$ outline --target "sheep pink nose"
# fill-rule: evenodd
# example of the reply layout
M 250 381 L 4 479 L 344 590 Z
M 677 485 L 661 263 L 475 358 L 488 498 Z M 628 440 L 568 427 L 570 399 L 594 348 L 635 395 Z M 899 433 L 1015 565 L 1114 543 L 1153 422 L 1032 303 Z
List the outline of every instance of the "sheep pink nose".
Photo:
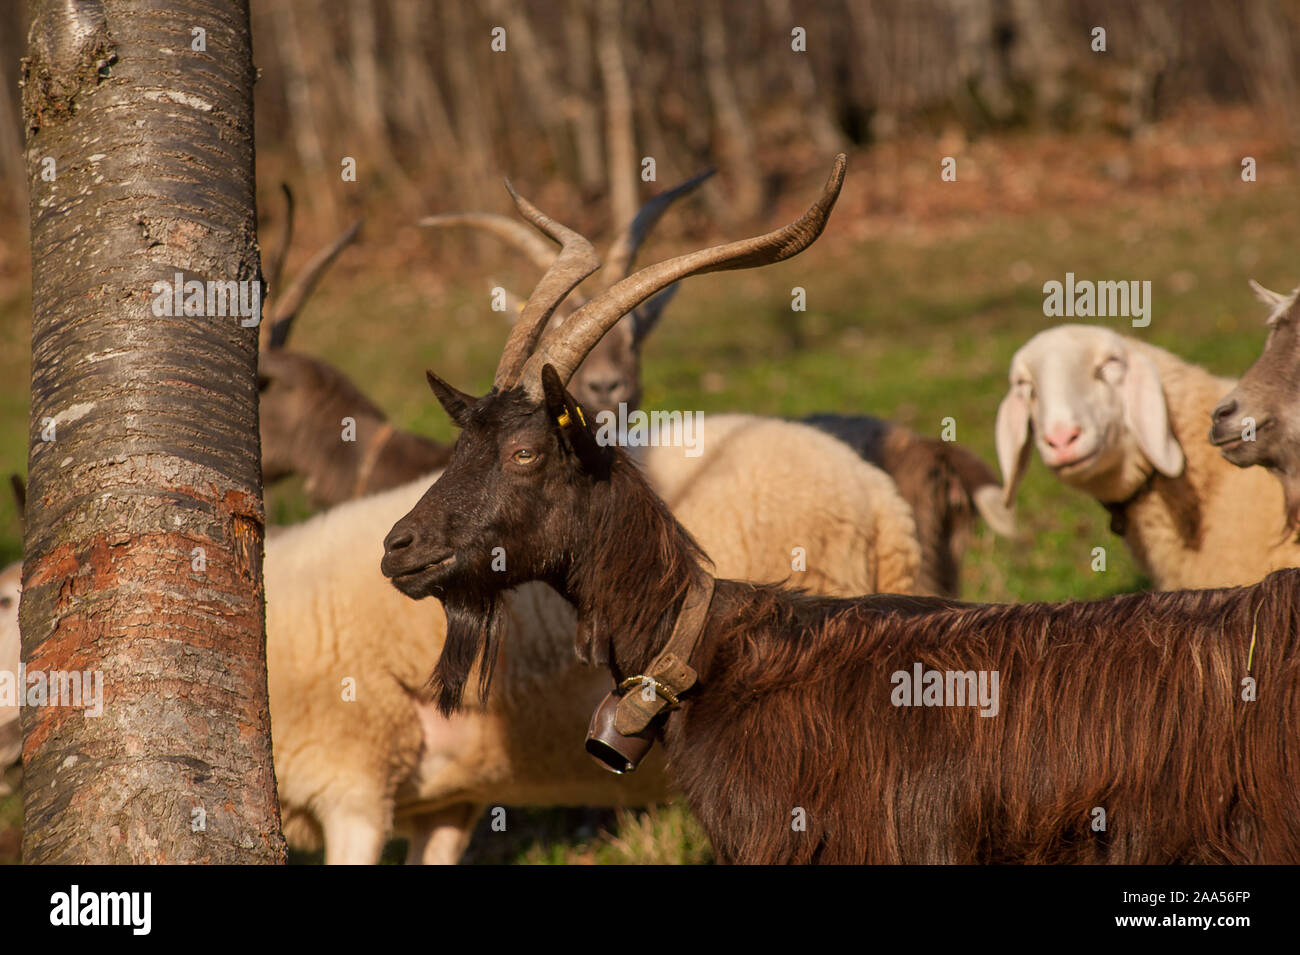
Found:
M 1049 446 L 1058 451 L 1066 450 L 1081 434 L 1081 429 L 1077 426 L 1060 424 L 1054 427 L 1044 435 L 1045 440 Z

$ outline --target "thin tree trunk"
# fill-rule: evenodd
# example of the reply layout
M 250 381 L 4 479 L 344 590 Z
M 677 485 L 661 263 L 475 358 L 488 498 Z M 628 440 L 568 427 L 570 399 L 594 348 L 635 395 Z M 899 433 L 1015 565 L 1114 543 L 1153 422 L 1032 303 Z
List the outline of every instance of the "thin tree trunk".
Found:
M 33 336 L 28 499 L 21 625 L 27 674 L 77 671 L 102 674 L 102 716 L 69 705 L 24 707 L 24 860 L 37 863 L 284 862 L 270 744 L 261 563 L 263 532 L 256 380 L 257 332 L 235 315 L 158 316 L 155 283 L 174 279 L 251 281 L 259 279 L 254 192 L 251 38 L 247 0 L 191 0 L 180 8 L 120 0 L 36 0 L 24 71 L 33 261 Z M 206 53 L 190 49 L 193 26 L 206 29 Z M 57 162 L 55 181 L 41 179 L 44 156 Z M 94 678 L 79 687 L 90 697 Z
M 556 164 L 564 168 L 567 159 L 565 146 L 566 134 L 564 117 L 562 112 L 563 92 L 557 85 L 553 77 L 554 71 L 549 51 L 534 31 L 527 12 L 527 5 L 517 0 L 488 0 L 486 5 L 491 16 L 495 18 L 494 25 L 504 25 L 507 30 L 512 65 L 518 70 L 519 81 L 515 88 L 521 87 L 528 102 L 531 118 L 540 125 Z
M 789 0 L 767 0 L 769 17 L 774 26 L 772 33 L 788 47 L 781 55 L 790 57 L 789 77 L 796 97 L 801 107 L 810 137 L 820 152 L 833 154 L 845 148 L 847 140 L 831 117 L 829 96 L 820 93 L 810 57 L 829 58 L 829 48 L 811 49 L 797 53 L 790 47 L 792 28 L 801 26 L 810 33 L 817 11 L 805 8 L 797 18 Z M 829 42 L 828 32 L 820 35 L 824 42 Z
M 619 227 L 632 221 L 638 209 L 637 186 L 639 165 L 636 155 L 632 113 L 631 91 L 621 48 L 620 19 L 623 9 L 619 0 L 598 0 L 598 14 L 597 51 L 605 96 L 607 155 L 609 170 L 611 221 Z
M 579 181 L 583 194 L 594 197 L 600 190 L 604 179 L 601 155 L 598 112 L 592 102 L 590 77 L 592 57 L 592 44 L 584 0 L 569 0 L 564 21 L 567 79 L 569 91 L 565 101 L 565 112 L 572 126 Z
M 718 0 L 705 0 L 702 12 L 703 19 L 702 34 L 705 79 L 713 111 L 715 131 L 718 137 L 719 153 L 731 183 L 732 194 L 727 204 L 730 220 L 747 221 L 758 212 L 763 200 L 763 186 L 757 166 L 757 149 L 751 128 L 741 109 L 727 65 L 726 30 Z
M 409 135 L 417 144 L 435 143 L 436 149 L 421 149 L 430 172 L 439 175 L 445 164 L 439 162 L 440 155 L 457 156 L 460 148 L 437 81 L 420 44 L 421 36 L 430 19 L 428 12 L 418 5 L 419 0 L 393 0 L 392 13 L 395 24 L 399 83 L 404 95 L 397 97 Z
M 472 34 L 466 21 L 466 10 L 456 3 L 448 3 L 440 7 L 444 20 L 446 41 L 442 45 L 445 52 L 458 138 L 463 150 L 462 164 L 465 171 L 463 189 L 467 206 L 482 205 L 487 172 L 495 168 L 494 158 L 482 91 L 483 79 L 474 63 L 482 57 L 473 55 L 489 45 L 489 36 L 486 31 Z

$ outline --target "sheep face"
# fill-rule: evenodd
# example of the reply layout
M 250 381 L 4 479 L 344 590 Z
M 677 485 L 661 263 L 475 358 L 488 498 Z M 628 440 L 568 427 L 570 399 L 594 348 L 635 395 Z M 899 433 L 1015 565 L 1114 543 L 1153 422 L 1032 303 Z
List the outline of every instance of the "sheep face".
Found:
M 462 430 L 449 465 L 412 510 L 387 534 L 381 570 L 403 594 L 416 599 L 433 595 L 441 600 L 447 617 L 447 636 L 434 678 L 440 709 L 448 715 L 459 707 L 464 685 L 476 661 L 481 659 L 480 692 L 486 698 L 500 628 L 499 597 L 504 590 L 530 580 L 545 580 L 563 594 L 569 569 L 566 562 L 583 530 L 584 502 L 607 474 L 613 450 L 599 445 L 578 407 L 549 364 L 542 373 L 546 400 L 537 404 L 516 387 L 475 400 L 430 374 L 429 382 L 443 407 Z
M 1153 470 L 1173 478 L 1182 472 L 1184 457 L 1171 429 L 1159 375 L 1153 363 L 1111 330 L 1091 326 L 1063 325 L 1038 334 L 1014 354 L 1010 368 L 1010 390 L 999 407 L 996 424 L 996 446 L 1004 480 L 1004 499 L 1009 506 L 1029 460 L 1031 435 L 1043 461 L 1059 479 L 1102 500 L 1123 500 L 1136 491 Z
M 1269 331 L 1263 352 L 1234 388 L 1213 410 L 1209 439 L 1226 459 L 1239 467 L 1263 466 L 1280 476 L 1285 492 L 1288 526 L 1293 530 L 1300 530 L 1300 306 L 1296 304 L 1297 293 L 1285 296 L 1254 285 L 1257 294 L 1274 309 L 1268 320 Z

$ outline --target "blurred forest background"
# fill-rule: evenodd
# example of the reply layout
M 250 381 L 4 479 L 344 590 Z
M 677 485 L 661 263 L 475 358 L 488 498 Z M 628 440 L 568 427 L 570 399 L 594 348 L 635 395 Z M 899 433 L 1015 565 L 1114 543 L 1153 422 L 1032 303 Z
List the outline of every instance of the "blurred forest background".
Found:
M 769 269 L 689 281 L 646 349 L 646 405 L 782 415 L 835 411 L 884 415 L 932 435 L 953 415 L 960 440 L 992 463 L 992 425 L 1012 351 L 1044 326 L 1041 284 L 1064 276 L 1152 280 L 1155 316 L 1147 330 L 1101 318 L 1225 375 L 1240 374 L 1262 347 L 1264 319 L 1245 282 L 1289 289 L 1300 282 L 1292 225 L 1300 214 L 1300 3 L 1289 0 L 639 0 L 252 0 L 263 256 L 270 254 L 284 221 L 279 182 L 291 183 L 300 204 L 290 272 L 361 213 L 368 221 L 308 307 L 291 344 L 336 362 L 400 424 L 446 439 L 452 430 L 428 398 L 421 371 L 430 366 L 466 390 L 486 389 L 506 330 L 488 307 L 488 278 L 526 294 L 537 277 L 529 265 L 485 235 L 417 229 L 421 215 L 458 210 L 509 212 L 503 174 L 547 212 L 601 243 L 644 199 L 710 165 L 720 174 L 660 224 L 641 261 L 770 228 L 795 216 L 819 188 L 836 150 L 851 154 L 846 188 L 824 238 L 801 258 Z M 1034 468 L 1019 495 L 1023 544 L 981 536 L 966 560 L 964 591 L 973 600 L 1016 600 L 1098 596 L 1145 586 L 1101 509 Z M 31 304 L 26 182 L 17 81 L 26 38 L 25 3 L 0 4 L 0 471 L 25 471 Z M 522 836 L 477 838 L 471 856 L 481 861 L 698 861 L 709 856 L 688 816 L 672 809 L 624 818 L 613 833 L 575 832 L 567 814 L 540 815 Z M 0 498 L 0 563 L 20 557 L 21 534 L 13 501 Z M 308 513 L 304 495 L 292 485 L 267 495 L 274 520 L 293 521 Z M 19 801 L 0 799 L 0 859 L 16 859 Z M 1089 571 L 1090 549 L 1108 547 L 1107 573 Z M 808 289 L 808 311 L 790 311 L 791 286 Z M 942 158 L 956 158 L 957 182 L 940 180 Z M 655 158 L 656 181 L 641 182 L 642 157 Z M 1257 161 L 1257 182 L 1242 181 L 1243 158 Z M 344 156 L 356 160 L 356 182 L 341 179 Z M 1105 28 L 1105 52 L 1094 50 L 1094 28 Z M 505 28 L 505 51 L 492 49 L 496 27 Z

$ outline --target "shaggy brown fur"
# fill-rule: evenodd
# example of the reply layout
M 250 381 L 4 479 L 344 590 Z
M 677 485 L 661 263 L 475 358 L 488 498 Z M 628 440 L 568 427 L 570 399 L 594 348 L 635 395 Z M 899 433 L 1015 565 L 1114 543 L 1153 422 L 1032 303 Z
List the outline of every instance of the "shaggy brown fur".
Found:
M 1300 863 L 1300 571 L 1287 569 L 1250 588 L 1127 596 L 1089 604 L 978 606 L 935 598 L 884 596 L 839 600 L 721 580 L 692 662 L 701 680 L 662 728 L 670 778 L 686 795 L 724 863 L 1171 863 Z M 444 657 L 437 670 L 444 705 L 455 706 L 491 617 L 482 607 L 520 579 L 545 579 L 578 609 L 583 657 L 608 663 L 616 681 L 643 672 L 666 641 L 691 578 L 705 574 L 698 549 L 620 449 L 596 447 L 585 428 L 553 424 L 565 409 L 555 380 L 547 384 L 547 408 L 529 412 L 515 395 L 440 398 L 466 430 L 445 475 L 388 537 L 384 571 L 410 596 L 433 594 L 465 614 L 463 652 Z M 891 676 L 918 663 L 935 670 L 999 672 L 1000 711 L 986 718 L 974 707 L 895 707 Z M 512 557 L 508 573 L 483 573 L 483 514 Z M 501 477 L 499 448 L 535 447 L 548 464 Z M 1258 701 L 1242 701 L 1242 679 L 1258 680 Z M 1106 813 L 1105 831 L 1091 830 L 1097 808 Z M 449 552 L 455 561 L 435 566 L 429 560 Z
M 1028 863 L 1300 862 L 1300 651 L 1300 571 L 1279 571 L 1252 588 L 1130 596 L 1094 603 L 976 607 L 935 599 L 883 596 L 848 601 L 800 596 L 775 588 L 720 581 L 702 643 L 693 659 L 702 681 L 686 707 L 669 717 L 663 734 L 672 780 L 684 791 L 724 862 Z M 690 542 L 663 511 L 651 506 L 649 490 L 621 472 L 608 496 L 623 516 L 610 535 L 593 507 L 592 544 L 572 582 L 581 616 L 617 621 L 611 667 L 617 679 L 642 671 L 663 642 L 674 615 L 656 611 L 678 605 L 694 559 Z M 895 707 L 890 676 L 917 663 L 934 670 L 997 670 L 1001 680 L 1001 711 L 984 718 L 973 707 Z M 606 584 L 639 573 L 647 592 L 632 594 Z M 1250 672 L 1259 683 L 1259 701 L 1243 702 L 1241 681 Z M 1090 830 L 1096 807 L 1106 810 L 1106 831 Z M 791 828 L 797 808 L 805 810 L 806 832 Z M 626 534 L 629 509 L 638 512 L 636 535 Z M 631 555 L 627 539 L 655 541 Z M 1253 667 L 1246 665 L 1256 627 Z

